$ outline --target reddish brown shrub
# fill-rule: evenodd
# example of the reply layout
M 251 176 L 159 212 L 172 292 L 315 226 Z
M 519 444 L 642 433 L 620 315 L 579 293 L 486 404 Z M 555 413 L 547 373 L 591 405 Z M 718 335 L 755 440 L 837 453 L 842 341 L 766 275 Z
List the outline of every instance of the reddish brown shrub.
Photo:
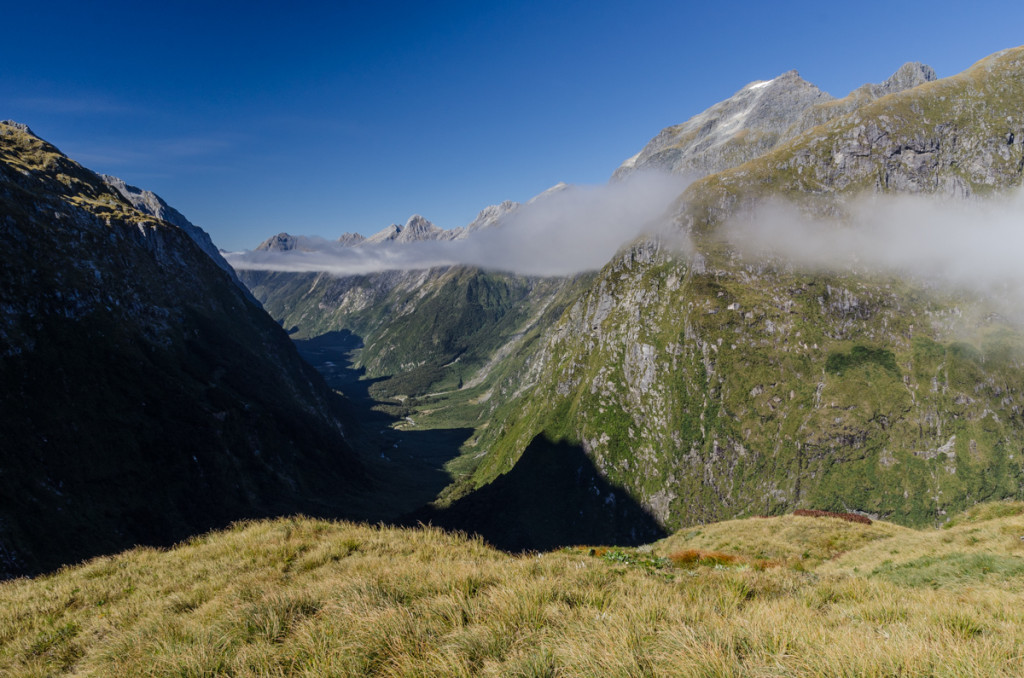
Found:
M 828 517 L 841 519 L 850 522 L 865 524 L 870 525 L 873 521 L 868 517 L 857 514 L 849 513 L 840 513 L 827 511 L 817 510 L 798 509 L 793 512 L 794 516 L 815 517 Z
M 713 567 L 717 565 L 727 566 L 746 565 L 758 569 L 763 569 L 780 566 L 778 562 L 748 558 L 720 552 L 704 551 L 696 549 L 690 549 L 667 555 L 668 559 L 677 567 L 692 568 L 699 566 Z

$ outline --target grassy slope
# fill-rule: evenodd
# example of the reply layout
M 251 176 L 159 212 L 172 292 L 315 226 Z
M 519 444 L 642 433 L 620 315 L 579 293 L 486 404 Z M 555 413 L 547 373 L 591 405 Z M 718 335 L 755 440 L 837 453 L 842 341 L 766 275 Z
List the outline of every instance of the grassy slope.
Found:
M 297 518 L 237 525 L 165 551 L 141 548 L 46 576 L 0 583 L 0 673 L 13 676 L 90 675 L 114 676 L 434 676 L 650 676 L 1017 676 L 1024 643 L 1023 505 L 997 506 L 950 529 L 917 531 L 877 523 L 869 527 L 835 520 L 785 517 L 707 525 L 699 535 L 676 535 L 650 551 L 577 550 L 512 557 L 479 542 L 429 529 L 400 530 Z M 807 558 L 798 567 L 678 566 L 663 556 L 678 547 L 722 546 L 727 540 L 738 554 L 788 558 L 810 549 L 826 557 L 850 546 L 850 551 L 820 565 Z M 906 547 L 906 557 L 939 556 L 954 549 L 976 565 L 923 585 L 884 569 Z M 996 571 L 983 557 L 999 550 Z

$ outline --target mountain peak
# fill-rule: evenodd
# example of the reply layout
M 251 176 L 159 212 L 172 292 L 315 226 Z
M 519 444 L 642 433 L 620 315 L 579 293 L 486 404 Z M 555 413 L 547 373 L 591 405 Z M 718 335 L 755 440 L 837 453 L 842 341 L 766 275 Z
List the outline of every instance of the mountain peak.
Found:
M 530 199 L 527 204 L 532 204 L 538 201 L 555 194 L 569 189 L 570 185 L 561 181 Z
M 902 66 L 889 78 L 876 88 L 884 91 L 882 95 L 907 89 L 928 82 L 936 80 L 937 76 L 934 70 L 929 66 L 920 62 L 908 62 Z
M 355 246 L 365 241 L 367 239 L 362 234 L 347 232 L 341 235 L 336 241 L 341 245 L 347 247 Z
M 443 237 L 445 230 L 435 225 L 424 217 L 414 213 L 404 225 L 393 224 L 365 239 L 362 244 L 372 245 L 391 241 L 404 243 L 428 240 L 437 240 Z
M 25 124 L 8 119 L 6 120 L 0 121 L 0 125 L 11 127 L 19 131 L 38 138 L 36 134 Z
M 785 132 L 801 114 L 815 104 L 834 99 L 814 85 L 802 79 L 796 70 L 790 70 L 770 80 L 749 83 L 729 98 L 694 116 L 684 123 L 666 128 L 635 156 L 626 161 L 615 173 L 613 178 L 620 178 L 640 168 L 660 169 L 678 173 L 704 175 L 737 165 L 764 152 L 778 142 Z
M 290 251 L 296 249 L 298 245 L 298 238 L 285 232 L 270 237 L 255 248 L 256 251 Z
M 770 86 L 777 87 L 786 87 L 800 84 L 814 86 L 803 79 L 797 70 L 793 69 L 770 80 L 764 81 L 754 81 L 745 87 L 740 91 L 764 89 Z
M 510 201 L 506 200 L 499 204 L 489 206 L 480 211 L 477 216 L 470 224 L 465 227 L 465 234 L 484 228 L 490 227 L 498 223 L 502 218 L 520 207 L 518 202 Z

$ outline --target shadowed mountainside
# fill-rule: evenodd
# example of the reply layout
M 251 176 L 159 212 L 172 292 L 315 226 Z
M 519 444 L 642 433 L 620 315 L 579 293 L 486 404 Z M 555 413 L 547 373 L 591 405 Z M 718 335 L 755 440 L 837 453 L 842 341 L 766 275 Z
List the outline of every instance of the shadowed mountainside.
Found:
M 549 550 L 571 545 L 636 545 L 662 538 L 667 534 L 656 520 L 622 488 L 605 480 L 580 446 L 537 436 L 524 451 L 513 468 L 490 483 L 442 508 L 429 508 L 411 515 L 409 523 L 423 522 L 480 535 L 491 544 L 506 551 Z
M 343 405 L 314 370 L 302 360 L 284 332 L 182 229 L 137 209 L 101 179 L 19 124 L 0 124 L 0 308 L 0 576 L 40 572 L 87 557 L 140 544 L 165 545 L 238 519 L 298 512 L 334 517 L 347 511 L 348 495 L 363 483 L 363 467 L 342 434 Z

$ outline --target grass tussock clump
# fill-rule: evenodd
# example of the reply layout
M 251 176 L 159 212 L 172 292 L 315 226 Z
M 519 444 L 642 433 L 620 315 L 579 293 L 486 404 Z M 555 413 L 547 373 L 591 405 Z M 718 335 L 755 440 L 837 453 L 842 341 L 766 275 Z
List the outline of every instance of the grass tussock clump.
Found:
M 809 521 L 786 517 L 771 527 L 776 539 L 787 533 L 789 521 L 831 526 L 829 534 L 814 532 L 786 550 L 763 533 L 743 533 L 756 520 L 704 526 L 714 540 L 733 540 L 733 552 L 708 548 L 575 549 L 511 557 L 475 539 L 431 529 L 395 529 L 297 518 L 239 524 L 228 530 L 199 537 L 169 550 L 137 549 L 37 578 L 0 583 L 0 675 L 9 676 L 456 676 L 1019 676 L 1024 641 L 1024 586 L 994 586 L 987 578 L 965 585 L 951 578 L 923 586 L 900 580 L 903 554 L 890 554 L 895 545 L 921 539 L 907 559 L 919 558 L 927 541 L 971 554 L 963 540 L 977 536 L 979 548 L 992 548 L 1001 534 L 1005 549 L 995 561 L 957 564 L 958 572 L 997 567 L 1001 580 L 1017 582 L 1008 539 L 1024 526 L 1019 516 L 986 521 L 986 533 L 969 534 L 975 524 L 927 533 L 834 521 Z M 738 546 L 789 553 L 801 550 L 823 553 L 829 537 L 833 548 L 861 545 L 828 562 L 805 558 L 806 568 L 752 566 L 760 557 Z M 894 576 L 871 572 L 889 558 Z

